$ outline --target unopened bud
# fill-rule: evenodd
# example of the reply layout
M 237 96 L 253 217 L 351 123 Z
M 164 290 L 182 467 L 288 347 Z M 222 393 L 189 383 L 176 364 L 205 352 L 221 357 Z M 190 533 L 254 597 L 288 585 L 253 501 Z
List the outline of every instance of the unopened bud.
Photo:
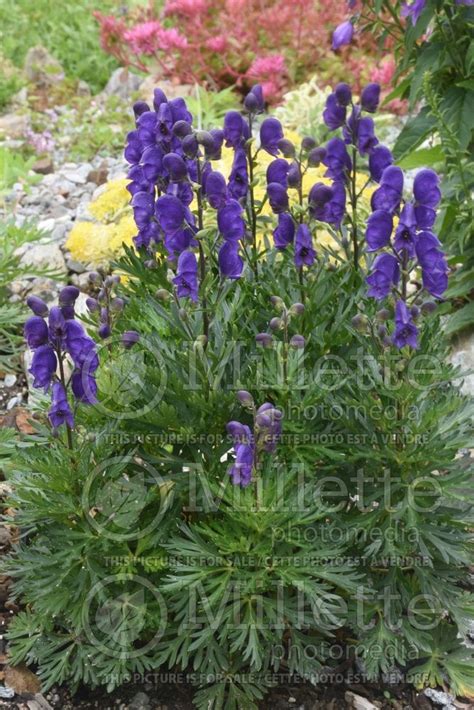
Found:
M 421 312 L 426 315 L 427 314 L 433 313 L 436 309 L 437 308 L 437 304 L 435 302 L 431 301 L 425 301 L 421 306 Z
M 390 311 L 387 309 L 382 309 L 377 312 L 376 317 L 378 321 L 383 322 L 389 320 L 390 316 Z
M 243 406 L 248 407 L 253 407 L 254 405 L 254 401 L 252 396 L 248 391 L 244 390 L 239 390 L 237 393 L 237 398 L 238 400 Z
M 113 298 L 110 305 L 111 309 L 117 312 L 119 312 L 123 310 L 125 304 L 123 299 L 119 297 L 115 297 L 117 298 Z
M 358 314 L 352 318 L 352 324 L 355 329 L 359 332 L 363 333 L 367 331 L 368 320 L 366 316 L 361 314 Z
M 158 300 L 163 301 L 165 302 L 169 300 L 171 296 L 170 292 L 165 289 L 161 288 L 156 291 L 155 295 Z
M 271 296 L 270 300 L 273 305 L 274 305 L 276 309 L 281 311 L 284 310 L 285 306 L 283 299 L 277 296 Z
M 140 337 L 139 332 L 132 330 L 126 331 L 122 334 L 122 343 L 125 348 L 128 349 L 130 348 L 139 341 Z
M 256 335 L 256 340 L 257 344 L 261 344 L 264 347 L 268 348 L 272 346 L 273 340 L 271 335 L 267 333 L 260 333 Z
M 283 138 L 278 141 L 277 146 L 282 153 L 285 158 L 293 158 L 295 155 L 295 146 L 290 140 Z
M 275 317 L 273 318 L 272 318 L 269 324 L 270 328 L 273 330 L 279 330 L 282 326 L 282 321 L 279 317 Z
M 307 136 L 305 137 L 304 137 L 301 144 L 304 151 L 310 151 L 314 148 L 316 147 L 316 141 L 311 137 Z
M 299 335 L 295 335 L 291 338 L 290 342 L 290 346 L 295 349 L 303 349 L 305 346 L 305 339 L 303 336 Z
M 292 315 L 300 315 L 304 313 L 305 309 L 305 308 L 304 304 L 298 302 L 293 304 L 290 308 L 289 313 Z

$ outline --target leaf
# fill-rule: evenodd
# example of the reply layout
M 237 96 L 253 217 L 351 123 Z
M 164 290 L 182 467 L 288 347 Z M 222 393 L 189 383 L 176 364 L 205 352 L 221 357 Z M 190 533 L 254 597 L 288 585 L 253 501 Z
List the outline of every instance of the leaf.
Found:
M 429 114 L 429 109 L 425 106 L 417 116 L 407 122 L 400 134 L 397 140 L 393 151 L 394 157 L 397 162 L 404 158 L 417 148 L 436 128 L 436 121 L 434 117 Z
M 472 118 L 474 111 L 474 92 L 454 86 L 447 90 L 439 105 L 440 110 L 443 112 L 446 123 L 457 136 L 462 150 L 466 150 L 471 140 L 473 128 Z
M 445 157 L 441 145 L 437 145 L 429 148 L 422 148 L 408 155 L 397 163 L 402 168 L 408 170 L 435 164 L 444 161 Z
M 451 335 L 473 324 L 474 320 L 474 302 L 470 302 L 451 316 L 446 324 L 445 331 L 447 335 Z

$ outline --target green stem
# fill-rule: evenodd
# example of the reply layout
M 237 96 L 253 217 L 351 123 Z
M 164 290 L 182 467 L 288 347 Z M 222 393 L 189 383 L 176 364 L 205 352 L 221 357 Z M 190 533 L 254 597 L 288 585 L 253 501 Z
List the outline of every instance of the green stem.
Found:
M 200 273 L 201 302 L 203 314 L 203 333 L 207 340 L 209 333 L 209 318 L 207 306 L 207 300 L 205 292 L 205 287 L 204 283 L 206 274 L 206 265 L 204 249 L 200 238 L 198 241 Z M 198 185 L 197 192 L 198 214 L 198 228 L 200 232 L 203 228 L 203 216 L 202 193 L 202 171 L 200 161 L 198 157 L 197 162 L 197 167 Z

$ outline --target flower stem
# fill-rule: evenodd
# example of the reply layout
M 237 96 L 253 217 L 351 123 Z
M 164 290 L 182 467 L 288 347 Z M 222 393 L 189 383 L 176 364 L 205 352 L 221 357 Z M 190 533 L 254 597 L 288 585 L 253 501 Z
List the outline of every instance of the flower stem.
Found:
M 60 378 L 61 383 L 67 396 L 67 388 L 65 375 L 63 362 L 60 347 L 57 351 L 57 356 L 59 364 Z M 68 423 L 66 421 L 67 444 L 69 449 L 73 451 L 73 446 L 72 431 Z
M 252 132 L 252 117 L 250 113 L 249 118 L 249 130 L 250 134 L 249 143 L 247 149 L 247 154 L 249 169 L 249 180 L 250 210 L 251 222 L 252 242 L 253 268 L 257 281 L 258 279 L 258 265 L 257 242 L 257 221 L 255 204 L 254 183 L 254 170 L 253 161 L 254 157 L 252 154 L 251 146 Z
M 204 249 L 201 242 L 201 239 L 198 240 L 200 273 L 201 302 L 203 313 L 203 333 L 206 338 L 208 338 L 209 332 L 209 317 L 208 313 L 204 282 L 206 274 L 206 265 Z M 198 215 L 198 228 L 200 232 L 203 228 L 203 216 L 202 193 L 202 172 L 200 160 L 197 157 L 197 168 L 198 184 L 197 193 Z
M 352 231 L 353 253 L 354 268 L 358 271 L 359 265 L 359 250 L 358 239 L 357 216 L 357 203 L 358 199 L 356 182 L 357 166 L 357 150 L 354 145 L 352 153 L 353 159 L 351 182 L 351 194 L 352 216 Z

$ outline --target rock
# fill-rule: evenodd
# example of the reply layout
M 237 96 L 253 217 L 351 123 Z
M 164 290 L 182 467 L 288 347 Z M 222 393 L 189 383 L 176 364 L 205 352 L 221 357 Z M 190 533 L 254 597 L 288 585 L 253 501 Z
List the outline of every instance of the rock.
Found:
M 90 171 L 87 177 L 87 181 L 90 182 L 95 183 L 95 185 L 99 186 L 107 182 L 108 174 L 108 169 L 107 164 L 103 163 L 97 168 L 95 168 Z
M 161 88 L 164 92 L 169 100 L 176 98 L 190 96 L 195 92 L 194 85 L 174 83 L 168 80 L 162 80 L 150 75 L 143 80 L 140 85 L 138 90 L 139 98 L 150 103 L 153 97 L 153 90 L 157 87 Z
M 47 218 L 49 219 L 40 220 L 37 225 L 39 231 L 46 232 L 51 232 L 54 228 L 55 224 L 55 220 L 52 218 Z
M 13 387 L 15 384 L 17 379 L 16 375 L 12 374 L 7 374 L 4 378 L 4 386 L 8 388 Z
M 29 266 L 33 269 L 44 268 L 46 267 L 64 273 L 67 271 L 64 257 L 57 243 L 50 242 L 46 244 L 35 244 L 28 249 L 25 254 L 20 258 L 20 266 Z
M 453 365 L 459 367 L 462 373 L 470 373 L 465 375 L 461 388 L 462 393 L 469 396 L 474 396 L 474 374 L 472 374 L 474 370 L 474 332 L 468 334 L 459 336 L 457 341 L 453 349 L 450 359 Z
M 11 688 L 3 686 L 0 685 L 0 698 L 3 699 L 10 699 L 14 697 L 15 693 L 15 691 Z
M 424 691 L 425 696 L 427 697 L 436 705 L 442 706 L 443 710 L 456 710 L 455 702 L 455 698 L 451 695 L 442 691 L 431 688 L 426 688 Z
M 131 99 L 131 95 L 139 89 L 141 82 L 141 78 L 137 75 L 132 73 L 126 68 L 117 68 L 112 74 L 103 92 L 104 96 L 117 96 L 127 100 Z
M 87 270 L 85 265 L 80 262 L 76 260 L 72 259 L 66 259 L 66 265 L 69 271 L 73 272 L 77 274 L 81 274 L 85 272 Z
M 29 123 L 27 115 L 11 113 L 0 116 L 0 135 L 4 135 L 10 138 L 16 138 L 23 137 L 28 128 Z
M 18 405 L 22 403 L 22 396 L 23 395 L 19 394 L 13 397 L 7 402 L 6 406 L 6 410 L 9 411 L 11 410 Z
M 50 174 L 54 172 L 54 164 L 52 159 L 49 155 L 47 157 L 39 159 L 32 165 L 32 170 L 39 174 L 45 175 Z
M 93 167 L 89 163 L 85 163 L 80 165 L 70 163 L 66 163 L 61 170 L 61 175 L 67 180 L 71 182 L 76 185 L 84 185 L 87 181 L 87 177 Z
M 36 693 L 33 699 L 27 701 L 27 706 L 29 710 L 52 710 L 52 707 L 44 697 L 41 693 Z
M 138 692 L 131 700 L 129 706 L 129 710 L 148 710 L 150 707 L 150 703 L 149 698 L 146 694 L 142 692 Z
M 81 79 L 77 83 L 76 90 L 76 94 L 79 96 L 88 97 L 86 96 L 91 96 L 91 90 L 87 82 Z
M 27 78 L 30 82 L 39 87 L 49 87 L 61 83 L 64 79 L 64 71 L 59 61 L 52 56 L 44 46 L 40 45 L 28 50 L 25 60 L 24 67 L 24 71 Z
M 345 692 L 345 698 L 348 708 L 355 710 L 378 710 L 377 706 L 365 698 L 350 691 Z
M 16 666 L 7 666 L 4 670 L 4 677 L 6 685 L 14 689 L 17 694 L 30 693 L 39 693 L 41 686 L 40 682 L 37 676 L 33 673 L 24 665 L 20 665 Z

